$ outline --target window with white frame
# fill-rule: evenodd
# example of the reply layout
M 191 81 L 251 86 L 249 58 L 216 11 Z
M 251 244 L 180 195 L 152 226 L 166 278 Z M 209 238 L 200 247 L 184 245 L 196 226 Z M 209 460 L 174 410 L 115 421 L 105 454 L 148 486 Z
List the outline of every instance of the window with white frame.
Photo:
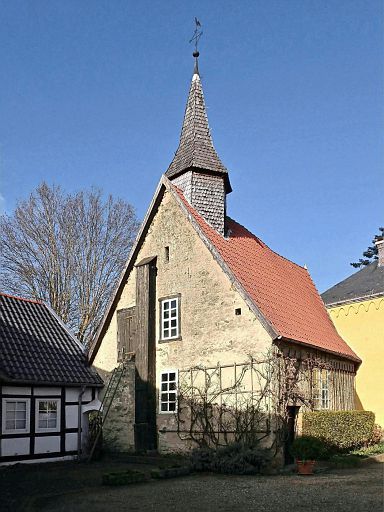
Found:
M 36 401 L 36 431 L 41 432 L 58 431 L 60 428 L 60 400 L 54 400 L 40 399 Z
M 160 412 L 162 413 L 175 412 L 177 409 L 177 389 L 178 379 L 177 370 L 167 370 L 169 371 L 162 372 L 160 378 L 161 379 L 160 386 Z
M 161 339 L 165 340 L 177 338 L 180 336 L 180 330 L 179 301 L 180 297 L 173 297 L 175 298 L 165 299 L 161 299 Z
M 318 369 L 315 374 L 315 397 L 316 405 L 315 403 L 317 409 L 329 409 L 330 405 L 329 392 L 330 394 L 329 387 L 329 371 L 326 369 Z
M 29 431 L 30 399 L 7 399 L 3 399 L 3 405 L 2 409 L 3 415 L 3 433 L 21 433 Z

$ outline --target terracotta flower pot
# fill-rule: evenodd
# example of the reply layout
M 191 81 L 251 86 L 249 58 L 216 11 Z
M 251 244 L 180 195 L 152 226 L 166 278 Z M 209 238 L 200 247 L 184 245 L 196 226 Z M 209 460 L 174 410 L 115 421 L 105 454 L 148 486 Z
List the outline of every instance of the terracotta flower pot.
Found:
M 302 461 L 297 459 L 296 462 L 297 466 L 298 474 L 307 475 L 311 475 L 315 472 L 313 470 L 315 462 L 314 460 L 306 460 Z

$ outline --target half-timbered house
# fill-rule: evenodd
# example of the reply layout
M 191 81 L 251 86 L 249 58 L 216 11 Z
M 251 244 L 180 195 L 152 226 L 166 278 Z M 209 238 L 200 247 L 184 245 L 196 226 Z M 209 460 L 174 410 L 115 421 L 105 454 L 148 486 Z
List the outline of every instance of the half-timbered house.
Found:
M 15 297 L 0 293 L 0 464 L 20 462 L 63 460 L 79 456 L 86 447 L 89 413 L 100 408 L 98 394 L 103 382 L 97 373 L 89 366 L 84 348 L 49 307 L 42 302 Z

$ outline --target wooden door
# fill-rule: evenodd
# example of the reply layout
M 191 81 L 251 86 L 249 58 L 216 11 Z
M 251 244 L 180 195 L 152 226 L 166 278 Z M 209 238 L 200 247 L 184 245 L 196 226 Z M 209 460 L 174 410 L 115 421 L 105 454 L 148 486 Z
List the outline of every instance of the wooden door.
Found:
M 296 423 L 297 417 L 300 407 L 294 406 L 287 406 L 287 417 L 286 434 L 284 450 L 285 452 L 285 464 L 292 464 L 294 461 L 294 459 L 290 452 L 291 446 L 295 438 L 296 428 Z
M 117 311 L 117 358 L 118 362 L 122 362 L 128 353 L 134 353 L 136 350 L 136 307 L 129 308 L 123 309 Z

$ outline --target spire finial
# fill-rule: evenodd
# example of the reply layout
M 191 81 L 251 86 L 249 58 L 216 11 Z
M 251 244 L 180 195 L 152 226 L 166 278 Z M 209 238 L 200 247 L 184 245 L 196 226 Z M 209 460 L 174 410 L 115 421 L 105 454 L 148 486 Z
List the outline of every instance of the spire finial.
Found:
M 198 59 L 199 55 L 198 46 L 199 40 L 201 36 L 203 33 L 201 29 L 201 24 L 199 20 L 195 16 L 195 30 L 193 36 L 190 40 L 190 43 L 194 42 L 195 46 L 195 49 L 193 53 L 193 57 L 195 58 L 194 75 L 195 74 L 199 75 L 198 64 Z

